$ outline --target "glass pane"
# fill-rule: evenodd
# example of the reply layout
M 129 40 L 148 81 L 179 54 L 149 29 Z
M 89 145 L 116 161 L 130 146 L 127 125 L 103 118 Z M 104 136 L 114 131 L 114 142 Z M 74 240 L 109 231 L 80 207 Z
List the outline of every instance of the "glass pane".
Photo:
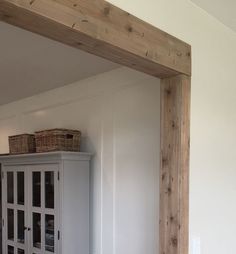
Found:
M 13 172 L 7 172 L 7 199 L 8 203 L 14 203 L 14 177 Z
M 24 243 L 25 237 L 25 230 L 24 225 L 25 227 L 24 211 L 19 211 L 18 209 L 17 216 L 17 230 L 18 242 L 20 243 Z
M 39 172 L 33 172 L 33 200 L 32 199 L 33 206 L 38 207 L 42 206 L 41 205 L 41 173 Z
M 24 172 L 17 172 L 17 203 L 20 205 L 24 205 Z
M 24 254 L 24 250 L 20 249 L 18 249 L 18 254 Z
M 45 172 L 45 207 L 48 208 L 54 208 L 54 172 Z
M 54 252 L 54 216 L 52 215 L 46 215 L 45 218 L 45 250 L 50 252 Z
M 14 241 L 14 210 L 12 209 L 8 209 L 7 212 L 7 220 L 8 226 L 7 224 L 8 228 L 7 226 L 8 230 L 8 239 Z
M 14 247 L 10 246 L 8 246 L 8 254 L 14 254 Z
M 41 215 L 37 213 L 33 213 L 33 246 L 36 248 L 41 248 Z

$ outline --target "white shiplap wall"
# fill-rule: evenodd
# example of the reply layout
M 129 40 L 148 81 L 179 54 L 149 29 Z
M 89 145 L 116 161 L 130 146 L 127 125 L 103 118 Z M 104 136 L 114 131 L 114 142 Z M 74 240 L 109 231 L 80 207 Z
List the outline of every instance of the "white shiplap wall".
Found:
M 91 254 L 156 254 L 158 247 L 158 218 L 159 182 L 158 178 L 159 170 L 159 142 L 160 130 L 159 121 L 160 117 L 159 80 L 125 68 L 121 68 L 57 89 L 0 107 L 0 153 L 8 152 L 7 136 L 15 134 L 35 131 L 39 130 L 58 127 L 80 129 L 83 134 L 82 150 L 94 153 L 91 171 Z

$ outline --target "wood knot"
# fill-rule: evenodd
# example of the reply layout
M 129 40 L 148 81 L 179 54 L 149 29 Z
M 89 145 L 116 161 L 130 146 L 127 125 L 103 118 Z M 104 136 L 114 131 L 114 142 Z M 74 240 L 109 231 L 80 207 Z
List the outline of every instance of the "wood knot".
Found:
M 132 31 L 133 33 L 133 28 L 131 26 L 127 26 L 127 31 L 131 33 Z
M 173 247 L 174 246 L 177 247 L 178 243 L 178 239 L 176 237 L 172 237 L 171 239 L 171 243 Z
M 83 19 L 82 21 L 81 19 L 81 22 L 86 23 L 88 23 L 88 20 L 87 19 Z
M 186 54 L 189 58 L 191 56 L 191 52 L 189 52 Z
M 167 95 L 171 95 L 171 90 L 170 89 L 166 89 L 165 91 Z
M 107 16 L 110 14 L 110 7 L 105 7 L 103 11 L 104 15 Z
M 166 173 L 163 173 L 162 176 L 162 180 L 163 182 L 166 176 Z
M 32 0 L 28 3 L 31 5 L 36 1 L 34 0 Z
M 167 188 L 167 193 L 170 195 L 172 191 L 170 187 Z
M 174 121 L 172 121 L 171 125 L 173 129 L 177 126 L 176 125 Z
M 74 2 L 73 7 L 77 7 L 77 4 L 75 3 Z
M 165 166 L 168 164 L 168 159 L 164 157 L 162 159 L 162 165 Z
M 82 46 L 84 44 L 80 42 L 77 42 L 78 47 L 79 46 Z

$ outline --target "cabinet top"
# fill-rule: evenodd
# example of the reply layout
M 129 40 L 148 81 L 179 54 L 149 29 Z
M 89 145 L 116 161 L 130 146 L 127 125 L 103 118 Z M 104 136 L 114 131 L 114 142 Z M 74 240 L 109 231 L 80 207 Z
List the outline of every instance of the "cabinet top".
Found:
M 60 151 L 56 152 L 40 153 L 24 154 L 14 155 L 8 154 L 10 155 L 0 155 L 0 163 L 6 164 L 10 163 L 29 163 L 52 162 L 56 162 L 64 160 L 85 161 L 90 161 L 92 154 L 88 153 L 76 152 L 67 152 Z

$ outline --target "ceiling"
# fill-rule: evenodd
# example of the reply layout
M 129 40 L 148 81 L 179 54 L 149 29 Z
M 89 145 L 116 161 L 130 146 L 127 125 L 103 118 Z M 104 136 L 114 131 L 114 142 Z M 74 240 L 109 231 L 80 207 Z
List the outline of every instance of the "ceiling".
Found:
M 236 32 L 236 0 L 190 0 L 194 3 L 200 7 L 205 10 L 210 14 L 214 16 L 224 24 L 232 29 Z
M 91 76 L 111 70 L 120 67 L 118 65 L 103 59 L 43 37 L 4 23 L 0 21 L 0 36 L 1 40 L 0 49 L 1 54 L 0 61 L 0 105 L 4 104 L 27 97 L 81 80 Z

